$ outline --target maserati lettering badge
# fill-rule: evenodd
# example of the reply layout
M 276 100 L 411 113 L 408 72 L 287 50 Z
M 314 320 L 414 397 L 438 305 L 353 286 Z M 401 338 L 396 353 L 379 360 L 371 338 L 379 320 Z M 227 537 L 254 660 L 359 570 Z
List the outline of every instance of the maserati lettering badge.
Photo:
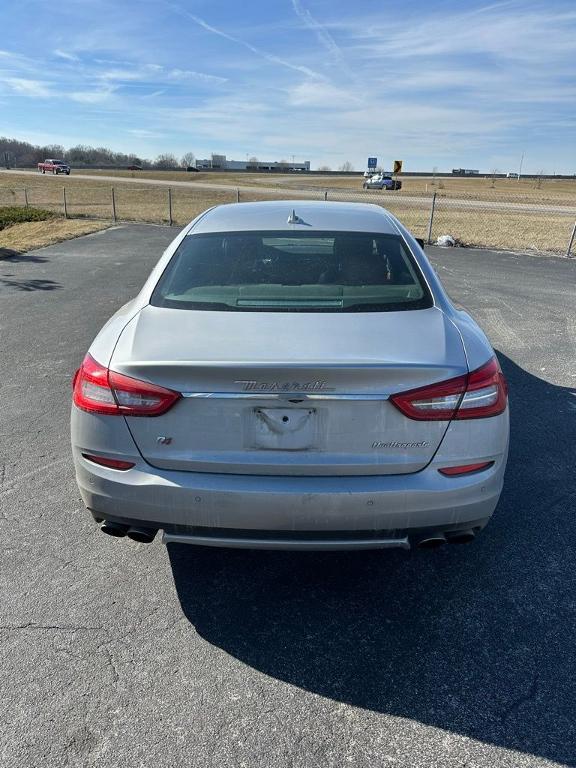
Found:
M 254 380 L 237 380 L 233 383 L 241 385 L 244 391 L 259 392 L 330 392 L 334 391 L 334 387 L 328 387 L 325 380 L 318 380 L 310 382 L 283 382 L 279 381 L 265 382 Z

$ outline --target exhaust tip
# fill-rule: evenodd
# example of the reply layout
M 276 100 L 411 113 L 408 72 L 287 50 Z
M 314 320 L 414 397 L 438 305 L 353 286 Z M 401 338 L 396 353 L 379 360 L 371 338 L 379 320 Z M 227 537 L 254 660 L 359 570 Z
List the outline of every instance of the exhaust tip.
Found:
M 152 542 L 157 534 L 157 530 L 137 527 L 130 527 L 127 531 L 127 536 L 131 539 L 140 543 L 148 544 Z
M 104 520 L 100 528 L 100 530 L 108 535 L 116 537 L 123 537 L 127 534 L 128 526 L 109 521 Z
M 422 549 L 435 549 L 440 547 L 447 543 L 447 540 L 444 534 L 438 533 L 440 534 L 431 534 L 427 536 L 420 538 L 416 543 L 416 547 Z
M 448 534 L 448 539 L 449 543 L 463 544 L 472 542 L 476 538 L 476 534 L 471 528 L 466 530 L 453 532 Z

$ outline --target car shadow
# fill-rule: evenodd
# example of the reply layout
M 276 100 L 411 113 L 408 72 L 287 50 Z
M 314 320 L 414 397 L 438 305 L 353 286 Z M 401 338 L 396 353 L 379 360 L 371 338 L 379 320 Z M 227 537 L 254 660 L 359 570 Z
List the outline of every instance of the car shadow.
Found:
M 575 463 L 573 425 L 576 403 L 573 391 L 547 383 L 499 354 L 510 388 L 512 440 L 505 489 L 493 520 L 474 544 L 448 546 L 435 551 L 347 553 L 303 553 L 236 551 L 169 545 L 168 550 L 177 592 L 185 616 L 204 639 L 265 674 L 336 701 L 416 721 L 488 743 L 575 766 L 576 630 L 574 544 L 576 538 L 575 491 L 571 483 Z

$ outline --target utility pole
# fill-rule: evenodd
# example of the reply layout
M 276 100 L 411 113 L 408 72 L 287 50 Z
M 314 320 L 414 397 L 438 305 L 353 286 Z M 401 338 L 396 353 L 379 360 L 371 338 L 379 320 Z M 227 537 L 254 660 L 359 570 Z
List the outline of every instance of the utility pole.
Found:
M 524 153 L 523 151 L 521 158 L 519 169 L 518 177 L 518 181 L 519 181 L 521 176 L 523 163 L 524 159 Z

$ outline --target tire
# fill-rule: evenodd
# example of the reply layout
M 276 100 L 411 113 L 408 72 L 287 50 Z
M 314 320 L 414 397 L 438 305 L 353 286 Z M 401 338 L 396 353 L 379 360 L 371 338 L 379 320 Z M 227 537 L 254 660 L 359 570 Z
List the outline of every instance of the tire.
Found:
M 44 174 L 45 174 L 45 169 L 42 169 L 41 173 Z
M 68 175 L 70 175 L 70 171 L 66 171 L 66 175 L 70 176 Z

